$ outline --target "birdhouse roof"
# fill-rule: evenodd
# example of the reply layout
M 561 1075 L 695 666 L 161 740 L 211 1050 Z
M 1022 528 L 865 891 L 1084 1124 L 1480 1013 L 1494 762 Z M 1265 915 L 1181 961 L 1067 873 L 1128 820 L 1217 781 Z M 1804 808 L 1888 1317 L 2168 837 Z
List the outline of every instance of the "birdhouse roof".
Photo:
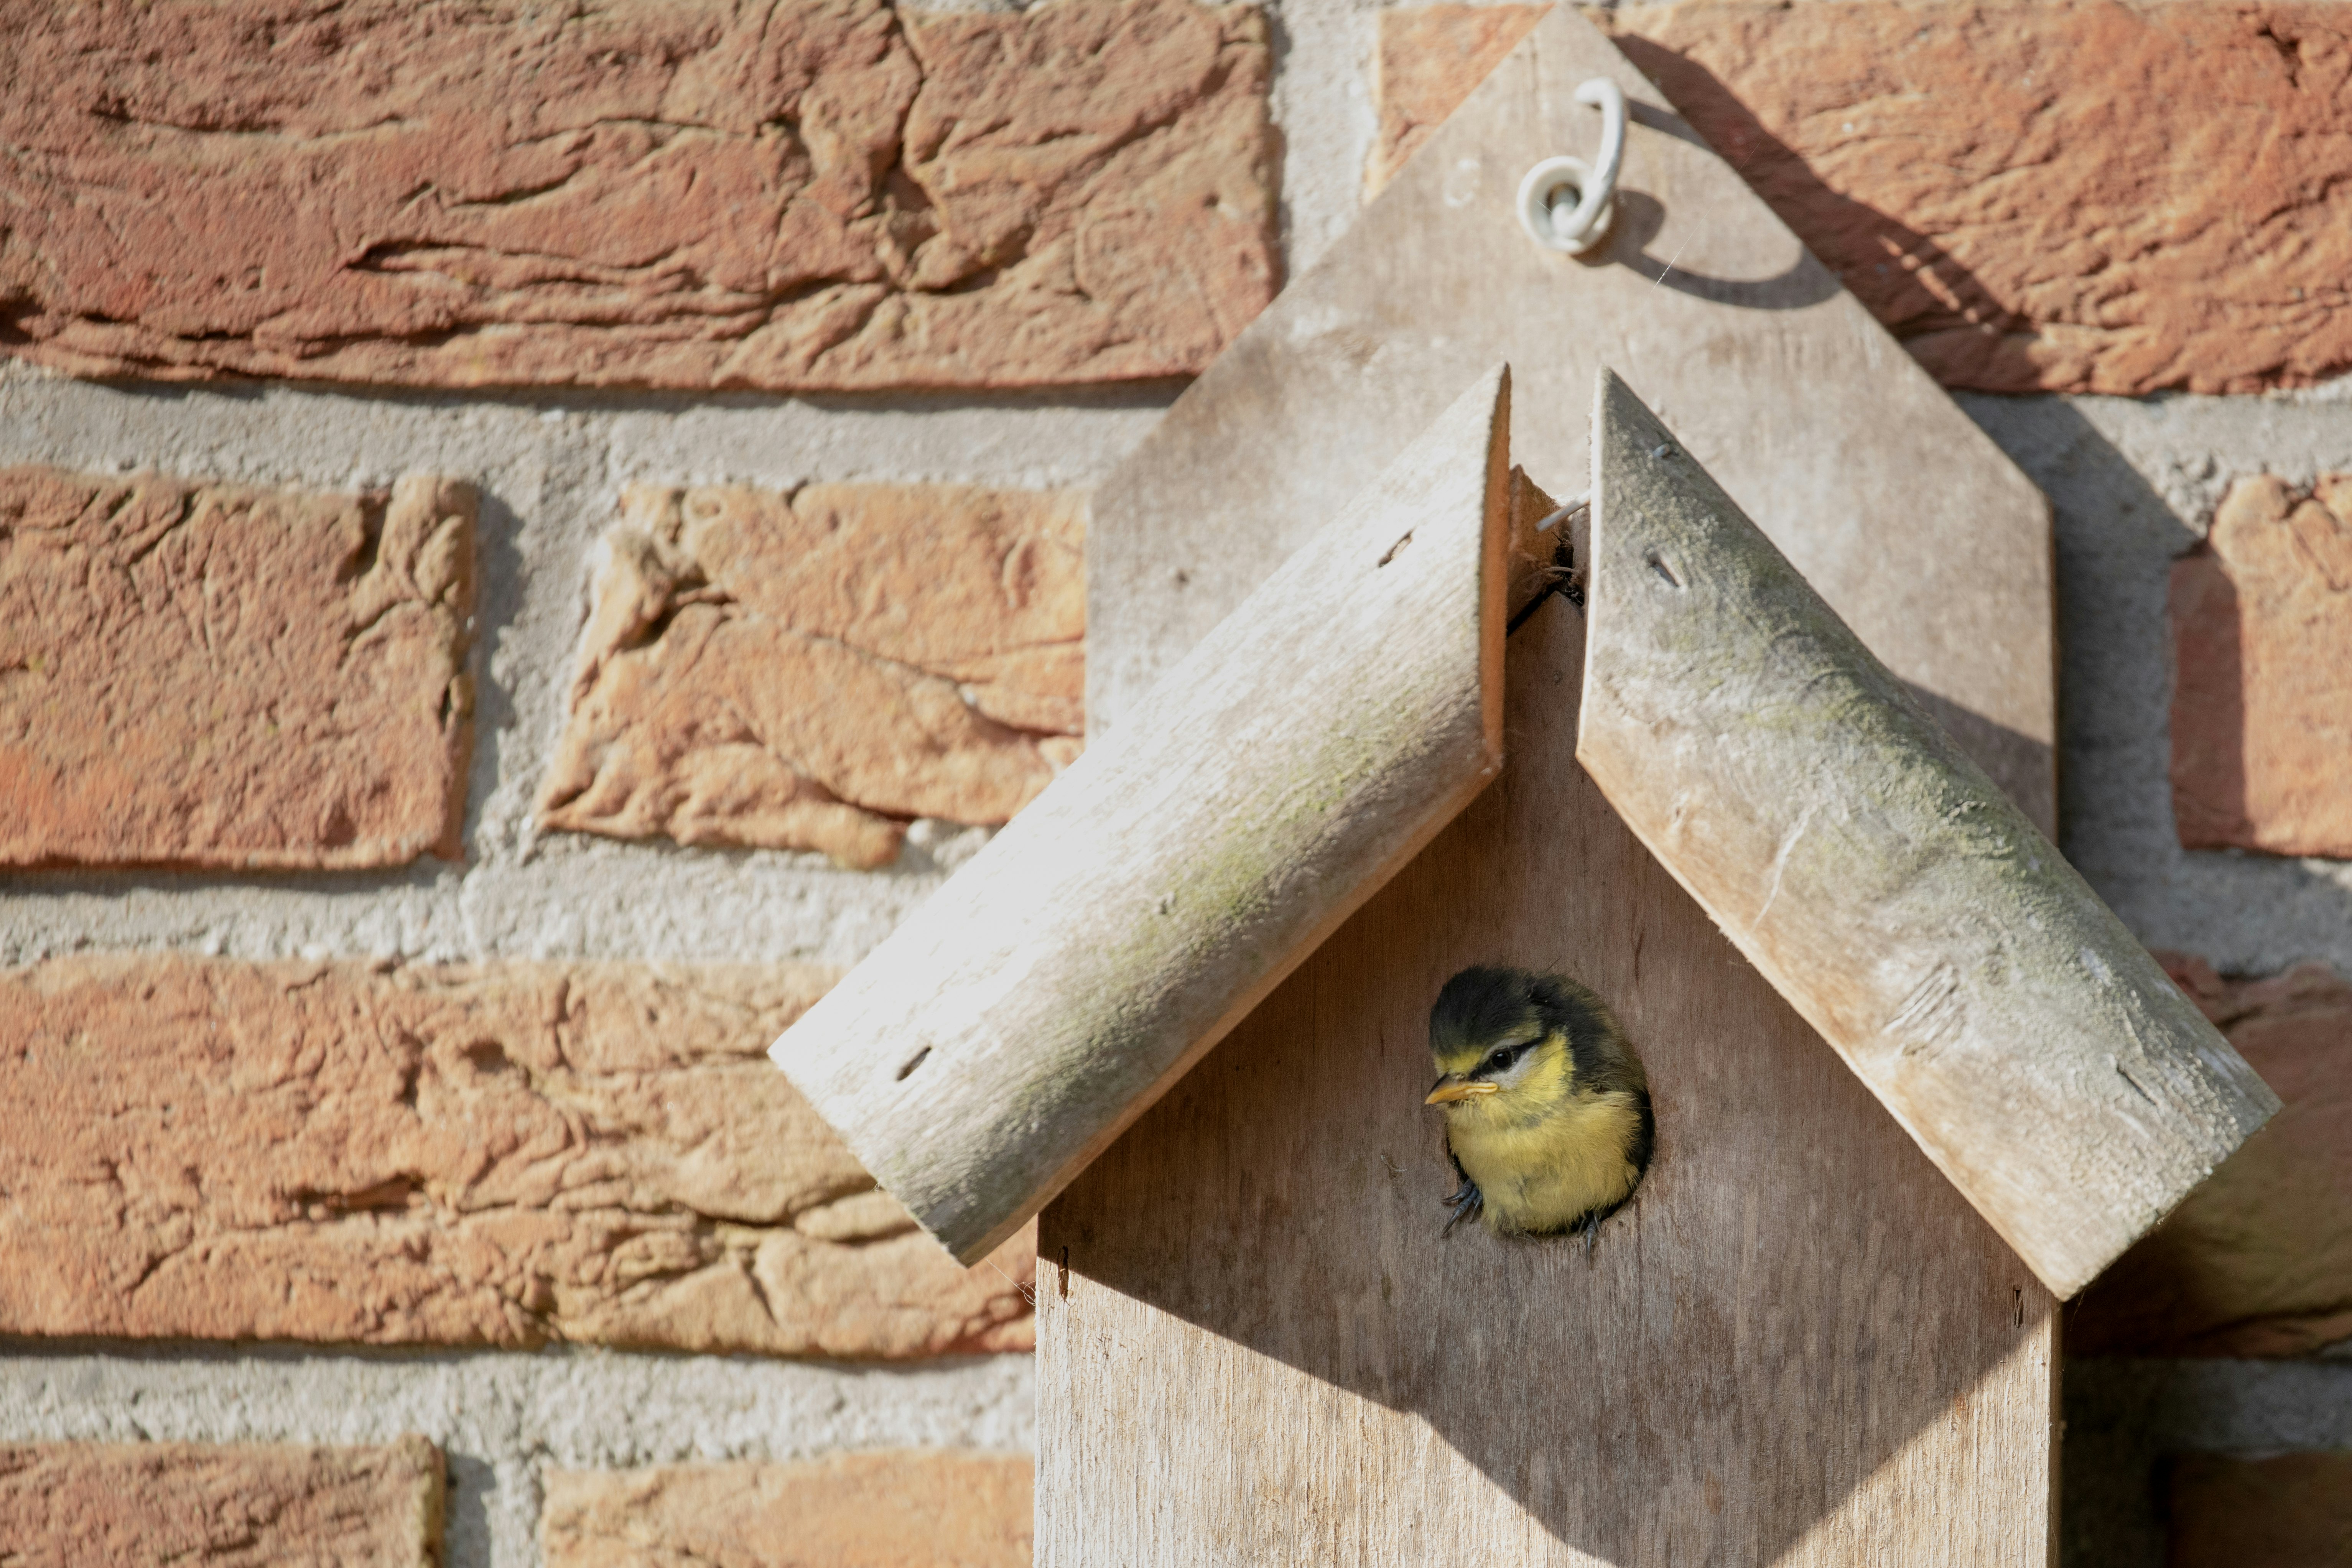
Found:
M 885 1184 L 960 1257 L 974 1258 L 1057 1193 L 1473 796 L 1516 742 L 1500 730 L 1515 537 L 1522 587 L 1573 555 L 1591 615 L 1578 755 L 1629 826 L 2054 1292 L 2069 1295 L 2167 1212 L 2276 1104 L 2051 847 L 2054 700 L 2048 509 L 2030 484 L 1587 22 L 1562 8 L 1542 23 L 1329 250 L 1196 382 L 1097 495 L 1089 537 L 1088 753 L 778 1045 L 777 1058 Z M 1615 238 L 1595 261 L 1532 245 L 1503 196 L 1529 163 L 1592 132 L 1570 86 L 1599 71 L 1634 102 Z M 1530 519 L 1511 524 L 1513 457 L 1556 492 L 1590 472 L 1591 522 L 1557 521 L 1534 561 Z

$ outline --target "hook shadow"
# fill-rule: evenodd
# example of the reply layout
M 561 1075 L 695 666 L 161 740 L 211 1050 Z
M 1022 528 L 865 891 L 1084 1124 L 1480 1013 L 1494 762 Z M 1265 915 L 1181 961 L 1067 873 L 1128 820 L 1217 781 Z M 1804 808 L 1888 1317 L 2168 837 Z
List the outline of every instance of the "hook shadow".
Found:
M 1595 253 L 1591 260 L 1625 266 L 1654 283 L 1692 298 L 1740 309 L 1779 310 L 1805 309 L 1833 297 L 1842 289 L 1839 279 L 1806 250 L 1800 249 L 1794 261 L 1780 274 L 1751 280 L 1705 276 L 1681 265 L 1673 258 L 1656 256 L 1647 248 L 1664 226 L 1664 207 L 1646 193 L 1620 188 L 1616 197 L 1617 210 L 1609 241 Z
M 1656 83 L 1680 111 L 1683 124 L 1652 108 L 1636 117 L 1642 124 L 1711 150 L 1745 179 L 1797 236 L 1833 288 L 1840 283 L 1916 355 L 1933 358 L 1938 378 L 1951 384 L 2029 390 L 2039 384 L 2026 353 L 2039 333 L 1935 239 L 1876 208 L 1837 191 L 1817 175 L 1804 155 L 1773 135 L 1724 82 L 1699 62 L 1629 32 L 1612 37 L 1631 62 Z M 1797 289 L 1799 267 L 1783 287 Z

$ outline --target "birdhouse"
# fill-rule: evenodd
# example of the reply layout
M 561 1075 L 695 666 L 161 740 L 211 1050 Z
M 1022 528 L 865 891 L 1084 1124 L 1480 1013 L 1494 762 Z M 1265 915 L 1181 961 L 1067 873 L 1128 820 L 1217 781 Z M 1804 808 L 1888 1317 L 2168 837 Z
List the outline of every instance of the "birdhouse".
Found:
M 1334 247 L 1193 385 L 1097 499 L 1090 548 L 1088 752 L 777 1044 L 778 1063 L 933 1236 L 969 1261 L 1040 1211 L 1038 1552 L 1041 1563 L 2046 1561 L 2055 1521 L 2056 1307 L 2155 1224 L 2276 1108 L 2274 1100 L 2051 847 L 2053 686 L 2048 517 L 2039 496 L 1589 23 L 1554 10 Z M 1454 1178 L 1428 1090 L 1430 1005 L 1450 975 L 1476 963 L 1565 973 L 1605 999 L 1646 1061 L 1657 1136 L 1646 1179 L 1588 1242 L 1442 1229 Z

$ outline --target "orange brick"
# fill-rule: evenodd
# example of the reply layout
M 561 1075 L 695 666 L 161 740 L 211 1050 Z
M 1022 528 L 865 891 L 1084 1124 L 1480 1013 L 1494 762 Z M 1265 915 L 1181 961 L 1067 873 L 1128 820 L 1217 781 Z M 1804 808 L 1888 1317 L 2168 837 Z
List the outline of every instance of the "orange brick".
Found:
M 86 476 L 22 466 L 0 470 L 0 865 L 89 864 L 310 868 L 397 866 L 427 852 L 457 857 L 470 728 L 466 656 L 470 626 L 475 498 L 469 486 L 437 479 L 405 479 L 387 494 L 338 495 L 199 484 L 152 476 Z
M 547 1477 L 541 1539 L 547 1568 L 633 1568 L 647 1563 L 691 1563 L 698 1568 L 759 1568 L 787 1563 L 794 1568 L 919 1568 L 951 1563 L 961 1568 L 1026 1568 L 1033 1555 L 1033 1462 L 1024 1456 L 946 1451 L 893 1451 L 841 1455 L 805 1463 L 688 1465 L 621 1472 L 554 1471 Z
M 2257 1459 L 2210 1454 L 2183 1455 L 2173 1460 L 2169 1480 L 2169 1568 L 2337 1568 L 2352 1560 L 2352 1451 L 2295 1453 Z
M 0 1334 L 516 1346 L 563 1341 L 691 1350 L 886 1357 L 1030 1348 L 1034 1231 L 971 1271 L 956 1266 L 870 1179 L 763 1055 L 768 1045 L 830 982 L 832 972 L 789 964 L 734 969 L 508 963 L 469 969 L 210 961 L 152 954 L 67 958 L 0 975 Z
M 1775 0 L 1690 0 L 1592 13 L 1667 98 L 1937 378 L 1948 386 L 1999 392 L 2239 392 L 2315 383 L 2352 369 L 2352 14 L 2325 0 L 2294 3 L 1944 0 L 1790 5 Z M 1370 170 L 1376 183 L 1485 75 L 1538 9 L 1449 6 L 1384 14 L 1377 73 L 1381 128 Z
M 741 488 L 632 489 L 624 500 L 625 522 L 609 536 L 565 731 L 542 790 L 539 817 L 546 826 L 630 837 L 663 834 L 686 843 L 821 849 L 849 866 L 876 867 L 897 855 L 906 818 L 921 816 L 986 825 L 1004 822 L 1076 754 L 1083 724 L 1083 506 L 1079 496 L 941 486 L 812 485 L 792 496 Z
M 2317 963 L 2258 981 L 2223 979 L 2200 960 L 2165 953 L 2167 967 L 2284 1103 L 2283 1110 L 2198 1189 L 2161 1226 L 2116 1262 L 2071 1309 L 2065 1332 L 2070 1354 L 2302 1356 L 2352 1337 L 2352 984 Z
M 2267 474 L 2233 483 L 2218 510 L 2206 546 L 2175 563 L 2169 591 L 2177 679 L 2170 718 L 2174 809 L 2179 840 L 2188 848 L 2242 847 L 2284 855 L 2352 857 L 2352 479 L 2331 473 L 2307 493 Z
M 291 0 L 162 0 L 129 7 L 39 0 L 13 8 L 0 68 L 1 345 L 76 374 L 184 379 L 238 374 L 436 386 L 573 384 L 793 390 L 1087 383 L 1195 374 L 1265 305 L 1277 285 L 1267 27 L 1255 9 L 1171 0 L 1073 0 L 1024 13 L 904 14 L 877 0 L 614 0 L 562 18 L 519 0 L 366 0 L 323 9 Z
M 164 1563 L 203 1568 L 276 1568 L 288 1564 L 368 1564 L 372 1568 L 432 1568 L 440 1562 L 446 1488 L 441 1456 L 430 1443 L 415 1437 L 375 1447 L 60 1444 L 0 1446 L 0 1557 L 13 1568 L 149 1568 Z
M 1548 5 L 1498 5 L 1390 8 L 1379 13 L 1373 73 L 1378 126 L 1365 172 L 1368 189 L 1375 194 L 1549 9 Z

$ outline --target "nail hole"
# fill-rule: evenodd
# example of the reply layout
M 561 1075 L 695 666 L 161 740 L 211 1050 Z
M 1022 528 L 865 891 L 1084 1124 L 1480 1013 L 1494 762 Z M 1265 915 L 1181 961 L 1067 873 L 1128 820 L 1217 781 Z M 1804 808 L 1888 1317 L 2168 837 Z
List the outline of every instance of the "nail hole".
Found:
M 921 1048 L 900 1068 L 896 1076 L 897 1081 L 903 1082 L 920 1067 L 931 1053 L 931 1047 L 926 1046 Z

